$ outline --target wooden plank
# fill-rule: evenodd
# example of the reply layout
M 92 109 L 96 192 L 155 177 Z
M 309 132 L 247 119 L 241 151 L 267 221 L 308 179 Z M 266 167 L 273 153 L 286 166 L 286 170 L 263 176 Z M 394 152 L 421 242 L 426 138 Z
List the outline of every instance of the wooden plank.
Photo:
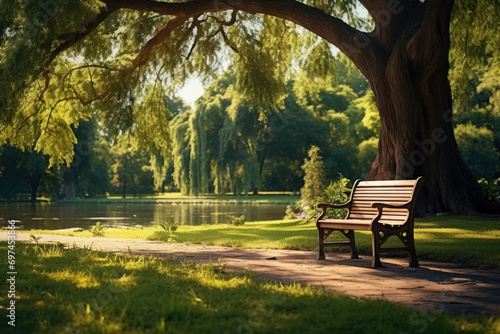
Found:
M 410 193 L 410 195 L 413 191 L 413 187 L 404 187 L 396 188 L 390 187 L 392 188 L 386 187 L 388 188 L 382 187 L 358 187 L 354 190 L 357 192 L 370 193 L 390 193 L 394 192 L 401 193 Z
M 353 203 L 351 204 L 356 204 L 357 202 L 372 203 L 382 203 L 399 202 L 403 201 L 404 202 L 409 202 L 411 199 L 411 197 L 383 197 L 362 197 L 354 196 L 353 199 Z
M 363 230 L 370 231 L 371 229 L 370 225 L 368 220 L 368 224 L 359 224 L 343 223 L 345 224 L 337 223 L 324 223 L 319 226 L 322 228 L 327 228 L 343 230 Z
M 361 211 L 378 212 L 377 208 L 372 208 L 372 203 L 368 203 L 370 204 L 362 205 L 357 204 L 352 206 L 350 212 L 357 211 Z M 397 212 L 407 214 L 408 210 L 404 208 L 383 208 L 383 212 Z
M 362 181 L 358 183 L 358 186 L 413 186 L 415 185 L 417 181 L 415 180 L 388 180 L 384 181 Z
M 409 191 L 405 190 L 406 191 L 393 191 L 395 190 L 386 191 L 374 190 L 356 189 L 354 192 L 355 195 L 373 195 L 378 196 L 393 195 L 397 195 L 410 196 L 413 194 L 413 190 Z
M 383 224 L 383 225 L 395 228 L 400 227 L 406 223 L 406 220 L 401 222 L 398 222 L 386 220 L 379 220 L 378 223 Z
M 377 213 L 359 212 L 351 212 L 348 217 L 348 219 L 372 219 L 376 217 L 377 217 Z M 405 220 L 408 218 L 408 214 L 401 215 L 397 215 L 390 213 L 388 214 L 383 214 L 380 219 L 385 219 L 398 220 L 400 221 Z
M 364 193 L 360 193 L 356 191 L 353 196 L 354 198 L 358 197 L 359 198 L 374 198 L 379 199 L 384 198 L 382 199 L 397 197 L 411 198 L 411 194 L 404 194 L 396 193 L 394 192 L 385 194 L 377 193 L 369 193 L 371 194 Z
M 369 198 L 365 197 L 361 197 L 353 196 L 353 200 L 352 205 L 353 205 L 357 202 L 367 202 L 372 203 L 377 202 L 377 203 L 381 202 L 385 203 L 398 202 L 403 201 L 407 202 L 411 199 L 410 197 L 404 198 L 398 198 L 392 197 L 394 198 L 377 197 L 373 197 Z
M 374 213 L 374 214 L 378 213 L 378 210 L 374 208 L 368 207 L 351 207 L 350 213 L 359 212 Z
M 389 215 L 383 214 L 380 219 L 381 220 L 403 221 L 405 221 L 407 217 L 407 215 Z M 372 219 L 376 217 L 376 215 L 370 214 L 352 213 L 349 215 L 349 219 Z

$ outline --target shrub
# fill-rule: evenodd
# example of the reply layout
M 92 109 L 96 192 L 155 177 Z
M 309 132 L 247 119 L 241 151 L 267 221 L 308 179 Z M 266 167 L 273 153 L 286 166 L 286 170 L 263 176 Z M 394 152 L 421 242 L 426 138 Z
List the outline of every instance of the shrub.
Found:
M 91 234 L 95 237 L 102 236 L 104 236 L 104 229 L 101 225 L 101 223 L 102 222 L 98 221 L 95 226 L 90 229 Z
M 488 182 L 485 178 L 481 178 L 478 182 L 482 187 L 486 193 L 489 199 L 493 199 L 498 200 L 500 199 L 500 178 L 493 181 L 494 182 Z
M 313 206 L 311 207 L 307 206 L 303 209 L 306 214 L 305 218 L 307 222 L 308 221 L 316 217 L 319 213 L 317 206 L 317 204 L 321 203 L 336 204 L 343 204 L 348 200 L 351 189 L 347 186 L 350 181 L 349 179 L 343 177 L 341 173 L 340 176 L 336 182 L 332 181 L 328 187 L 317 197 Z M 326 218 L 344 218 L 347 213 L 347 209 L 337 209 L 333 210 L 328 210 Z
M 177 230 L 178 226 L 178 224 L 172 221 L 167 221 L 163 223 L 159 223 L 159 226 L 166 232 L 174 232 Z
M 286 210 L 285 215 L 283 218 L 284 220 L 288 220 L 295 219 L 297 218 L 295 213 L 291 206 L 289 205 L 288 205 Z
M 244 225 L 245 221 L 245 216 L 243 215 L 239 216 L 241 217 L 231 216 L 232 215 L 228 216 L 230 218 L 230 222 L 227 224 L 237 226 Z
M 304 185 L 301 190 L 300 206 L 303 207 L 307 206 L 314 207 L 316 203 L 315 201 L 317 197 L 321 192 L 324 186 L 325 171 L 324 171 L 325 165 L 322 158 L 320 154 L 320 150 L 317 146 L 312 146 L 308 153 L 309 159 L 305 159 L 304 165 L 302 167 L 305 173 L 304 180 Z

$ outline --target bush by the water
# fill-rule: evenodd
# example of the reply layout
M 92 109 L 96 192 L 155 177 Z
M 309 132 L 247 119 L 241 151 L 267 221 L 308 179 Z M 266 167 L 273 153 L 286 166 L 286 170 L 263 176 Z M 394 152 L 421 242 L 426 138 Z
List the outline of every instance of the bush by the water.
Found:
M 96 237 L 100 236 L 104 236 L 104 229 L 101 225 L 101 223 L 102 222 L 98 221 L 95 226 L 90 229 L 91 234 Z
M 239 216 L 241 217 L 232 216 L 228 216 L 230 220 L 229 225 L 239 226 L 244 225 L 245 221 L 245 216 L 243 215 Z
M 159 226 L 166 232 L 174 232 L 177 230 L 178 226 L 179 225 L 175 222 L 171 221 L 165 221 L 164 223 L 160 223 Z

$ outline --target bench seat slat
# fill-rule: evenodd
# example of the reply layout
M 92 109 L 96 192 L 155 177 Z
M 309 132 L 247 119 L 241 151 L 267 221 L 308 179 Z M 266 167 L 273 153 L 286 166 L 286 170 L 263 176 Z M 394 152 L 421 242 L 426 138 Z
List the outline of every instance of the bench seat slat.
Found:
M 347 219 L 323 219 L 318 221 L 318 224 L 323 228 L 344 229 L 348 230 L 352 229 L 359 230 L 370 230 L 370 226 L 371 220 Z
M 345 229 L 362 229 L 370 230 L 370 226 L 372 219 L 324 219 L 319 221 L 319 223 L 322 228 Z M 399 226 L 403 225 L 406 221 L 397 221 L 381 219 L 377 222 L 384 225 Z M 350 227 L 344 227 L 348 225 Z

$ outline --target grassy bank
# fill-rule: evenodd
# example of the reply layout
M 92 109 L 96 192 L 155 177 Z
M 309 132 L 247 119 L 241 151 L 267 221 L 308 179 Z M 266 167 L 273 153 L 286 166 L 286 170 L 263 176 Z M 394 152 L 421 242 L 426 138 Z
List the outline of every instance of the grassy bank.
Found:
M 249 248 L 261 248 L 315 250 L 317 246 L 317 234 L 314 222 L 307 223 L 297 220 L 291 221 L 270 221 L 246 223 L 242 226 L 222 225 L 189 226 L 185 225 L 180 226 L 175 232 L 168 233 L 157 227 L 126 229 L 104 229 L 105 236 L 111 237 L 159 240 L 170 242 L 181 242 Z M 488 268 L 500 268 L 500 218 L 476 216 L 431 216 L 416 220 L 415 234 L 418 259 L 460 263 L 473 267 Z M 356 236 L 357 247 L 360 253 L 366 255 L 371 253 L 371 236 L 369 232 L 363 232 L 357 231 Z M 53 233 L 80 236 L 93 236 L 89 231 L 60 233 L 56 231 L 34 230 L 29 233 Z M 394 240 L 389 239 L 387 246 L 399 245 L 399 241 L 393 236 Z M 332 236 L 339 240 L 343 239 L 337 234 Z M 334 251 L 349 251 L 346 247 Z
M 265 192 L 257 195 L 241 195 L 235 196 L 231 195 L 221 196 L 210 194 L 207 195 L 193 196 L 182 195 L 181 193 L 170 193 L 147 195 L 139 197 L 128 196 L 125 198 L 118 196 L 110 196 L 106 198 L 86 198 L 70 200 L 58 200 L 54 202 L 57 204 L 143 204 L 155 204 L 159 203 L 168 204 L 213 204 L 217 203 L 232 204 L 295 204 L 300 196 L 284 192 Z
M 499 317 L 452 317 L 443 313 L 428 311 L 420 312 L 379 300 L 356 299 L 313 288 L 252 280 L 252 273 L 229 274 L 221 266 L 197 265 L 190 263 L 169 262 L 143 257 L 135 258 L 75 249 L 64 250 L 55 245 L 18 244 L 16 246 L 16 269 L 19 274 L 16 281 L 16 322 L 15 333 L 240 333 L 306 333 L 312 331 L 322 333 L 330 332 L 347 333 L 493 333 L 500 328 Z M 7 334 L 12 328 L 6 324 L 6 307 L 1 307 L 0 312 L 0 331 Z M 0 242 L 1 253 L 6 256 L 7 250 L 6 242 Z M 3 293 L 0 299 L 2 305 L 7 305 L 7 296 Z M 2 291 L 7 291 L 6 280 L 1 280 Z

